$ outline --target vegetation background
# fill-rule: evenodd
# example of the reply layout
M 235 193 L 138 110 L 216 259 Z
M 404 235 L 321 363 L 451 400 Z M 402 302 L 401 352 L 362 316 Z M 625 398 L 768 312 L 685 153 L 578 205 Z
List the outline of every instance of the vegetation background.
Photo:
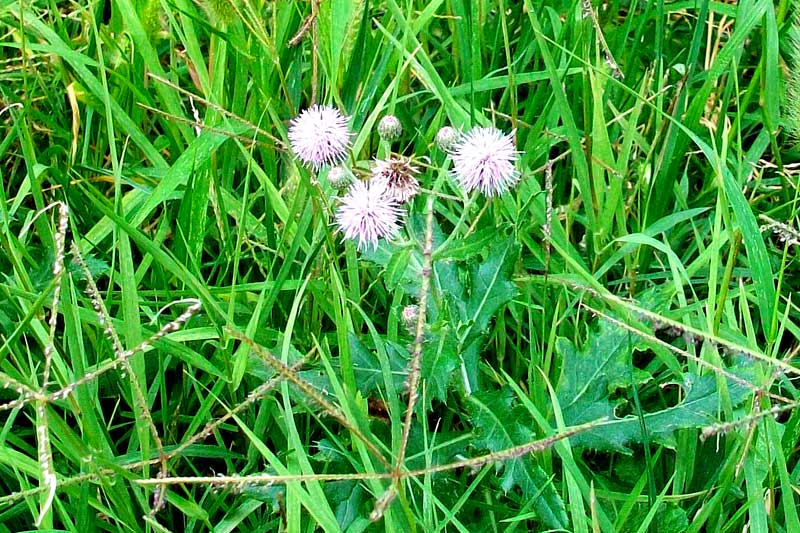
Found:
M 314 0 L 98 0 L 90 2 L 4 0 L 0 2 L 0 227 L 0 530 L 131 531 L 800 531 L 798 515 L 798 326 L 798 154 L 794 135 L 800 130 L 800 39 L 787 0 L 698 1 Z M 324 172 L 312 176 L 287 149 L 287 122 L 313 102 L 333 104 L 351 117 L 355 171 L 392 151 L 416 158 L 426 191 L 410 206 L 402 238 L 361 254 L 331 226 L 335 201 Z M 465 195 L 450 183 L 448 158 L 432 142 L 440 126 L 492 125 L 516 133 L 522 183 L 499 200 Z M 393 112 L 406 130 L 391 146 L 374 132 L 378 119 Z M 422 319 L 407 331 L 400 310 L 417 302 Z

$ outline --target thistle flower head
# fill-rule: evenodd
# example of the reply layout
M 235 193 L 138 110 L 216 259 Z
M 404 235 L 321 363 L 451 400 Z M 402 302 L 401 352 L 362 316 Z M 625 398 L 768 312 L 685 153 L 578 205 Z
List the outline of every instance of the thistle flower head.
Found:
M 315 104 L 302 112 L 292 120 L 287 134 L 293 151 L 303 164 L 317 171 L 324 166 L 334 165 L 344 160 L 351 143 L 351 133 L 347 127 L 348 118 L 337 109 L 331 106 L 322 106 Z
M 342 166 L 335 166 L 330 169 L 328 173 L 328 181 L 332 188 L 336 190 L 343 190 L 349 187 L 352 182 L 352 176 L 346 168 Z
M 440 129 L 437 134 L 435 140 L 437 147 L 444 152 L 449 152 L 459 138 L 459 132 L 455 129 L 449 126 L 445 126 Z
M 419 183 L 415 176 L 418 172 L 418 169 L 412 165 L 409 159 L 402 157 L 393 157 L 386 160 L 376 160 L 375 165 L 372 171 L 372 179 L 376 181 L 380 181 L 384 182 L 388 195 L 398 203 L 404 203 L 417 194 L 419 189 Z
M 402 125 L 397 117 L 393 115 L 385 115 L 380 121 L 378 125 L 378 131 L 379 135 L 384 141 L 391 142 L 400 138 L 403 131 Z
M 463 189 L 468 192 L 478 189 L 487 196 L 501 195 L 515 185 L 519 178 L 519 172 L 515 167 L 515 162 L 518 158 L 518 153 L 515 148 L 513 131 L 507 135 L 495 127 L 475 127 L 457 141 L 451 151 L 454 168 L 453 175 Z
M 362 249 L 369 245 L 376 249 L 379 238 L 393 238 L 398 233 L 401 211 L 396 201 L 388 194 L 385 181 L 373 180 L 366 181 L 356 180 L 347 194 L 341 198 L 341 203 L 335 214 L 336 223 L 344 238 L 356 240 L 358 248 Z

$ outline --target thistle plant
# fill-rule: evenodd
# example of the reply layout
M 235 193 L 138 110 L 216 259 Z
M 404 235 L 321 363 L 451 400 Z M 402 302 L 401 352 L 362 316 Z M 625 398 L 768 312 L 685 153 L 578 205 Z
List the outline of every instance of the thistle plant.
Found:
M 2 55 L 0 235 L 0 530 L 302 531 L 800 531 L 797 501 L 798 379 L 798 152 L 800 38 L 787 3 L 760 3 L 750 11 L 712 3 L 671 9 L 621 9 L 588 0 L 543 11 L 528 2 L 248 2 L 217 0 L 182 3 L 101 1 L 88 11 L 78 3 L 13 2 L 3 9 L 0 26 L 11 38 Z
M 351 133 L 348 128 L 348 118 L 342 115 L 340 111 L 331 106 L 323 106 L 315 104 L 301 112 L 297 117 L 292 120 L 288 132 L 288 136 L 292 149 L 299 160 L 305 165 L 318 172 L 323 166 L 332 166 L 342 162 L 346 158 L 351 142 Z

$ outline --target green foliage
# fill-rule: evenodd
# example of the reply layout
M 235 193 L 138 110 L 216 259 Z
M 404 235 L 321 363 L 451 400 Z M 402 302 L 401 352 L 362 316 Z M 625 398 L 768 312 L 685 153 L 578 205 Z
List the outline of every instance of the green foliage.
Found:
M 486 393 L 477 393 L 471 396 L 469 404 L 470 419 L 475 428 L 474 447 L 496 452 L 535 440 L 534 423 L 523 407 L 514 404 L 514 394 L 510 389 L 505 388 L 498 391 Z M 518 486 L 524 498 L 533 502 L 533 509 L 544 524 L 550 528 L 565 528 L 568 522 L 564 503 L 546 473 L 536 464 L 536 460 L 528 456 L 502 465 L 497 465 L 497 470 L 503 470 L 499 485 L 506 492 Z
M 787 50 L 787 62 L 791 65 L 789 74 L 786 78 L 786 93 L 784 101 L 783 109 L 785 120 L 785 129 L 795 138 L 800 137 L 800 77 L 797 76 L 796 71 L 797 66 L 800 65 L 800 19 L 795 15 L 795 22 L 788 28 Z
M 581 434 L 571 440 L 573 446 L 608 451 L 631 452 L 630 445 L 644 443 L 646 436 L 670 448 L 676 448 L 676 430 L 701 428 L 713 424 L 726 405 L 737 407 L 749 396 L 752 389 L 729 378 L 721 379 L 712 374 L 684 373 L 675 385 L 680 388 L 678 405 L 650 412 L 619 417 L 614 412 L 626 400 L 619 392 L 631 387 L 638 387 L 653 378 L 648 373 L 633 367 L 633 351 L 642 347 L 640 341 L 635 346 L 631 333 L 606 322 L 601 322 L 597 331 L 591 332 L 582 350 L 577 350 L 573 344 L 564 338 L 558 339 L 558 349 L 562 357 L 563 369 L 556 391 L 565 424 L 574 425 L 594 420 L 607 419 L 604 424 Z M 741 359 L 735 361 L 733 375 L 748 384 L 754 380 L 752 362 Z
M 795 356 L 800 342 L 797 143 L 800 120 L 800 32 L 792 2 L 571 2 L 406 1 L 100 0 L 90 3 L 33 1 L 0 5 L 0 454 L 0 531 L 299 531 L 800 531 L 798 509 L 800 413 Z M 313 103 L 332 104 L 348 115 L 353 147 L 344 164 L 359 179 L 367 176 L 375 158 L 403 155 L 419 168 L 420 194 L 406 206 L 399 237 L 360 252 L 337 232 L 333 218 L 341 199 L 323 172 L 310 172 L 295 159 L 286 133 L 293 117 Z M 494 198 L 463 194 L 452 174 L 452 157 L 435 146 L 442 125 L 465 131 L 476 124 L 514 132 L 521 181 L 512 191 Z M 375 127 L 387 113 L 400 117 L 405 133 L 391 144 L 380 140 Z M 404 323 L 403 308 L 419 304 L 426 313 L 421 329 Z M 418 365 L 419 399 L 409 407 Z

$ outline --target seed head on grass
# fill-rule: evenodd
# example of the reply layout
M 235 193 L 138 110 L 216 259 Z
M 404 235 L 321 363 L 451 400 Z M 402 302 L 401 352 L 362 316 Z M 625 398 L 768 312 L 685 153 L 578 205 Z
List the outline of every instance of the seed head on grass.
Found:
M 373 180 L 365 181 L 356 181 L 345 196 L 341 198 L 341 203 L 335 214 L 336 223 L 344 238 L 355 240 L 359 249 L 363 249 L 370 244 L 374 250 L 380 238 L 393 238 L 399 231 L 399 225 L 401 217 L 401 211 L 398 204 L 388 192 L 386 182 L 382 180 Z
M 460 186 L 468 193 L 476 189 L 480 190 L 483 194 L 490 197 L 502 195 L 516 184 L 519 179 L 519 172 L 515 167 L 515 163 L 518 158 L 518 153 L 514 144 L 514 131 L 507 135 L 495 127 L 475 127 L 457 141 L 451 150 L 454 169 L 453 173 Z
M 304 165 L 317 171 L 324 166 L 331 166 L 342 162 L 345 158 L 351 143 L 351 133 L 347 126 L 348 118 L 337 109 L 331 106 L 322 106 L 315 104 L 302 112 L 292 120 L 287 134 L 293 151 Z
M 372 181 L 384 181 L 388 195 L 397 202 L 401 204 L 406 202 L 417 194 L 419 190 L 419 183 L 415 176 L 418 172 L 417 168 L 413 166 L 408 158 L 394 156 L 384 160 L 376 160 L 375 166 L 372 172 Z

